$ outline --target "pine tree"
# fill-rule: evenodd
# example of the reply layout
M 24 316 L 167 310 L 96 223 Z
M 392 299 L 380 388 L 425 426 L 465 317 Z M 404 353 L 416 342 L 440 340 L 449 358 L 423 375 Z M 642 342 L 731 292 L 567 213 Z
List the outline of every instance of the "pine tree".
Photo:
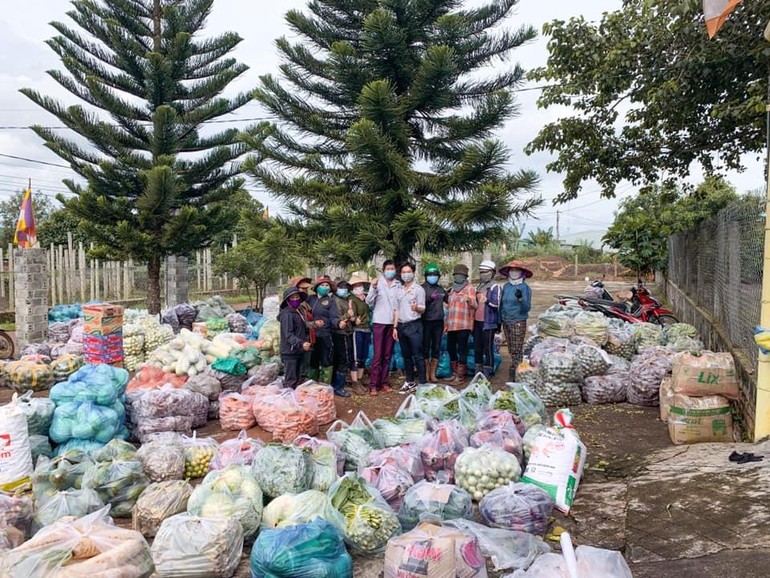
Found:
M 462 9 L 460 0 L 310 0 L 308 13 L 289 11 L 285 20 L 300 39 L 296 44 L 282 37 L 276 43 L 283 61 L 280 79 L 264 75 L 254 97 L 279 120 L 265 139 L 254 140 L 255 155 L 248 161 L 248 172 L 269 191 L 283 199 L 305 237 L 315 242 L 320 254 L 344 263 L 365 261 L 381 252 L 404 261 L 417 249 L 434 253 L 474 249 L 505 236 L 510 225 L 540 202 L 529 195 L 539 180 L 531 171 L 508 172 L 509 150 L 492 134 L 518 112 L 510 90 L 523 82 L 523 71 L 518 65 L 501 72 L 490 68 L 537 34 L 528 25 L 517 29 L 500 26 L 519 0 L 492 0 L 477 9 Z
M 242 39 L 232 32 L 208 40 L 200 37 L 214 0 L 75 0 L 68 16 L 78 27 L 52 22 L 58 34 L 47 43 L 60 56 L 66 71 L 49 71 L 50 76 L 87 105 L 67 106 L 32 89 L 22 89 L 24 94 L 51 113 L 81 138 L 77 142 L 43 126 L 32 127 L 50 149 L 66 161 L 88 185 L 64 181 L 75 197 L 66 200 L 66 208 L 79 218 L 84 233 L 97 244 L 96 256 L 122 259 L 130 256 L 149 265 L 147 307 L 153 313 L 160 311 L 160 275 L 162 259 L 169 254 L 184 255 L 206 244 L 230 222 L 230 211 L 224 202 L 241 187 L 239 157 L 245 152 L 236 129 L 207 130 L 204 125 L 245 105 L 251 98 L 245 93 L 231 99 L 220 97 L 225 88 L 248 68 L 227 56 Z

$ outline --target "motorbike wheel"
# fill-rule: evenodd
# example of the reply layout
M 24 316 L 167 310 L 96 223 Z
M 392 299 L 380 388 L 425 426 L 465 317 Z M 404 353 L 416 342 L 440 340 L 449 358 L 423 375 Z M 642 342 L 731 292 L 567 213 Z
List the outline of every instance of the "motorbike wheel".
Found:
M 672 324 L 679 323 L 679 321 L 674 315 L 668 314 L 661 314 L 663 315 L 656 316 L 651 319 L 650 318 L 650 322 L 660 325 L 664 327 Z
M 14 343 L 12 339 L 8 334 L 3 331 L 0 331 L 0 359 L 11 359 L 14 354 Z

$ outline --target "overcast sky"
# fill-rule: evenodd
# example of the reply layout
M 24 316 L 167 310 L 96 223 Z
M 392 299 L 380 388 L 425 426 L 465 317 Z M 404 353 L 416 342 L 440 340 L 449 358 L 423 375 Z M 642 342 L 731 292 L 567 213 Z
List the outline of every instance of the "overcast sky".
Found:
M 18 92 L 20 87 L 33 87 L 52 95 L 61 95 L 68 104 L 75 104 L 75 98 L 65 92 L 45 74 L 46 70 L 60 67 L 55 55 L 43 42 L 55 32 L 47 24 L 53 20 L 67 20 L 65 15 L 70 3 L 63 0 L 34 0 L 34 9 L 24 2 L 11 2 L 0 16 L 0 153 L 58 164 L 63 162 L 46 149 L 35 134 L 28 130 L 13 130 L 7 127 L 34 124 L 59 124 L 55 118 L 40 109 Z M 273 44 L 275 38 L 288 33 L 282 15 L 291 8 L 303 8 L 306 0 L 216 0 L 207 31 L 213 35 L 229 29 L 238 33 L 245 39 L 234 54 L 251 69 L 233 88 L 233 92 L 255 86 L 259 75 L 276 70 L 278 62 Z M 561 191 L 561 174 L 547 174 L 545 167 L 550 157 L 544 153 L 527 157 L 522 151 L 525 145 L 533 139 L 542 126 L 569 111 L 551 109 L 539 110 L 536 105 L 537 89 L 517 93 L 523 114 L 508 123 L 500 135 L 512 151 L 511 166 L 532 168 L 542 175 L 541 194 L 549 200 Z M 588 3 L 569 0 L 521 0 L 516 15 L 509 21 L 514 25 L 530 23 L 540 31 L 542 24 L 556 18 L 564 19 L 581 14 L 590 20 L 597 20 L 603 12 L 619 8 L 622 0 L 592 0 Z M 561 212 L 561 236 L 604 229 L 611 224 L 618 200 L 600 200 L 597 186 L 588 184 L 579 198 L 571 203 L 557 207 Z M 31 176 L 35 191 L 51 195 L 65 190 L 61 179 L 73 175 L 68 169 L 31 163 L 0 157 L 0 199 L 22 188 Z M 541 38 L 512 55 L 528 69 L 546 64 L 546 38 Z M 760 163 L 751 161 L 747 172 L 729 175 L 740 192 L 763 187 L 763 172 Z M 527 222 L 527 230 L 555 225 L 556 209 L 549 203 L 537 213 L 540 220 Z M 252 193 L 275 212 L 280 203 L 250 184 Z M 249 104 L 238 113 L 239 118 L 259 117 L 262 113 L 257 104 Z M 633 187 L 626 185 L 619 188 L 622 197 L 634 193 Z M 700 174 L 693 174 L 693 183 L 700 179 Z

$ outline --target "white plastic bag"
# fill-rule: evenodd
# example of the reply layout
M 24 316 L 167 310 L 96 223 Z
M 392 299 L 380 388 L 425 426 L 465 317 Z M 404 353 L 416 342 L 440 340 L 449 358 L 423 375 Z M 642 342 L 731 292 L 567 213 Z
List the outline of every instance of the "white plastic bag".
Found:
M 569 533 L 565 533 L 561 535 L 562 555 L 556 554 L 546 554 L 539 557 L 527 571 L 518 570 L 508 578 L 634 578 L 621 553 L 616 551 L 601 549 L 588 546 L 580 546 L 574 551 Z
M 26 414 L 20 407 L 15 393 L 11 402 L 0 408 L 0 491 L 11 491 L 24 490 L 30 487 L 33 467 Z

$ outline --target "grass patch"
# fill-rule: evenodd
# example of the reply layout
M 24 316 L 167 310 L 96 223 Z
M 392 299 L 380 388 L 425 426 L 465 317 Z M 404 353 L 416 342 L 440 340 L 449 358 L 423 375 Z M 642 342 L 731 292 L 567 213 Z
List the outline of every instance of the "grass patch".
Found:
M 0 323 L 0 330 L 8 332 L 9 331 L 14 331 L 16 330 L 15 323 L 9 322 L 7 323 Z

